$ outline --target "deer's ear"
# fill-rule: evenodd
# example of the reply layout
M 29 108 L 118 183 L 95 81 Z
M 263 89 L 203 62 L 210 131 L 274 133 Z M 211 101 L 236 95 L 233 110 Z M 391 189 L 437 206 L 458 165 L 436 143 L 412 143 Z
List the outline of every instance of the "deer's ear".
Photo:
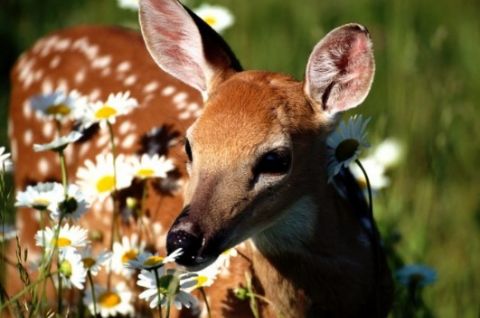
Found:
M 315 104 L 331 114 L 346 110 L 357 106 L 366 98 L 373 80 L 375 68 L 371 41 L 367 29 L 359 24 L 348 24 L 335 29 L 325 36 L 315 47 L 309 58 L 306 70 L 306 75 L 304 87 L 304 91 L 308 98 Z
M 148 50 L 155 61 L 163 70 L 199 91 L 205 96 L 213 87 L 236 71 L 240 71 L 241 67 L 231 50 L 221 37 L 202 20 L 189 10 L 181 5 L 177 0 L 140 0 L 140 8 L 139 12 L 141 29 Z

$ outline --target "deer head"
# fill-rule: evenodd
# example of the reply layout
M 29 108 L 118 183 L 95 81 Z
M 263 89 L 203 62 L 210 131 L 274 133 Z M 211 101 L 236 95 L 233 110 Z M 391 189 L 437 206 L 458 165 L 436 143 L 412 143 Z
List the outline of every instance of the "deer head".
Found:
M 243 71 L 230 49 L 218 34 L 176 0 L 140 0 L 140 21 L 143 35 L 150 53 L 158 65 L 165 71 L 201 92 L 205 101 L 203 113 L 186 132 L 185 151 L 188 157 L 187 167 L 190 177 L 184 193 L 184 208 L 170 229 L 167 239 L 168 252 L 182 247 L 184 253 L 178 262 L 189 267 L 202 267 L 208 265 L 223 251 L 247 239 L 260 235 L 285 218 L 289 206 L 304 194 L 325 189 L 327 185 L 325 161 L 322 157 L 326 136 L 333 126 L 338 113 L 359 105 L 368 94 L 374 74 L 374 65 L 371 41 L 366 27 L 356 24 L 347 24 L 331 31 L 314 48 L 307 63 L 304 81 L 300 82 L 282 74 L 259 71 Z

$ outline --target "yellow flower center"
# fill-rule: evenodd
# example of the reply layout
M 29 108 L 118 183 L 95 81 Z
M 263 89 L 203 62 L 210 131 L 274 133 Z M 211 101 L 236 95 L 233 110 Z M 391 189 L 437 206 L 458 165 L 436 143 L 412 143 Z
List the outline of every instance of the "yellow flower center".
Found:
M 129 250 L 123 254 L 121 260 L 122 258 L 122 263 L 126 263 L 131 260 L 135 259 L 137 257 L 138 253 L 136 250 Z
M 213 26 L 217 24 L 217 18 L 213 16 L 207 16 L 203 19 L 209 26 Z
M 87 258 L 83 258 L 82 261 L 85 267 L 85 268 L 89 269 L 96 263 L 94 259 L 90 257 L 85 257 Z
M 99 302 L 103 307 L 112 308 L 120 304 L 121 300 L 120 296 L 116 293 L 108 291 L 99 296 Z
M 108 191 L 112 191 L 114 188 L 115 183 L 115 179 L 114 176 L 108 175 L 107 175 L 98 179 L 96 183 L 96 188 L 99 193 L 107 192 Z
M 60 248 L 63 247 L 70 246 L 71 244 L 71 240 L 67 238 L 63 237 L 59 237 L 56 241 L 54 239 L 53 241 L 54 245 L 55 245 Z
M 151 256 L 146 260 L 144 261 L 143 265 L 146 266 L 153 266 L 161 264 L 164 258 L 159 256 L 153 255 L 155 256 Z
M 96 120 L 97 119 L 107 119 L 117 114 L 117 110 L 114 108 L 110 106 L 105 104 L 104 106 L 98 109 L 95 113 Z
M 51 105 L 47 107 L 46 112 L 47 114 L 52 115 L 60 115 L 65 116 L 69 114 L 70 114 L 71 110 L 69 107 L 64 104 L 57 104 L 55 105 Z
M 199 287 L 201 287 L 205 285 L 206 282 L 207 284 L 208 278 L 208 277 L 201 275 L 200 274 L 197 278 L 197 282 L 196 286 Z
M 358 149 L 360 145 L 357 139 L 346 139 L 339 143 L 335 150 L 335 156 L 338 161 L 341 162 L 345 161 L 353 157 Z
M 154 170 L 150 168 L 142 168 L 138 170 L 137 169 L 136 175 L 142 178 L 146 178 L 150 177 L 154 174 Z

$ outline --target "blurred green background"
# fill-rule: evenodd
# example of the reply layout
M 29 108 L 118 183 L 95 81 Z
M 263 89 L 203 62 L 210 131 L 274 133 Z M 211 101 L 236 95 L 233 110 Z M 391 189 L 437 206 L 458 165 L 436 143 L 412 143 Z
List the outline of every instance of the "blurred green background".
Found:
M 405 145 L 405 154 L 399 166 L 390 173 L 392 184 L 375 196 L 375 212 L 384 236 L 389 243 L 400 236 L 394 248 L 406 263 L 426 263 L 438 271 L 438 281 L 425 290 L 425 300 L 433 315 L 439 317 L 480 317 L 480 171 L 478 167 L 480 160 L 480 115 L 480 2 L 476 0 L 463 1 L 443 0 L 434 1 L 396 0 L 319 1 L 315 0 L 293 1 L 263 0 L 255 1 L 213 0 L 209 2 L 229 7 L 236 19 L 235 24 L 223 34 L 246 68 L 272 70 L 294 74 L 298 79 L 302 78 L 306 62 L 312 47 L 330 29 L 347 22 L 359 22 L 369 27 L 374 43 L 377 67 L 376 78 L 369 96 L 362 106 L 350 113 L 362 113 L 372 117 L 369 134 L 372 145 L 388 137 L 396 137 Z M 33 44 L 36 39 L 56 29 L 79 24 L 118 24 L 136 26 L 136 12 L 119 8 L 115 0 L 1 0 L 0 5 L 0 145 L 8 145 L 6 123 L 9 89 L 9 71 L 18 55 Z M 194 7 L 200 5 L 200 1 L 190 0 L 188 4 Z

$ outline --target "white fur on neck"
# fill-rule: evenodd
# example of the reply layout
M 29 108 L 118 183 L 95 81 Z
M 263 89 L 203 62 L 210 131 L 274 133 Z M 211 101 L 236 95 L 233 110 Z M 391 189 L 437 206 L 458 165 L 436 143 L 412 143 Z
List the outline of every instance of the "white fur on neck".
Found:
M 307 242 L 312 238 L 314 234 L 317 215 L 317 208 L 315 203 L 310 196 L 303 196 L 282 212 L 283 216 L 273 225 L 262 232 L 253 237 L 253 241 L 256 248 L 265 254 L 274 255 L 279 255 L 286 251 L 298 252 L 305 251 L 305 246 L 308 246 Z

